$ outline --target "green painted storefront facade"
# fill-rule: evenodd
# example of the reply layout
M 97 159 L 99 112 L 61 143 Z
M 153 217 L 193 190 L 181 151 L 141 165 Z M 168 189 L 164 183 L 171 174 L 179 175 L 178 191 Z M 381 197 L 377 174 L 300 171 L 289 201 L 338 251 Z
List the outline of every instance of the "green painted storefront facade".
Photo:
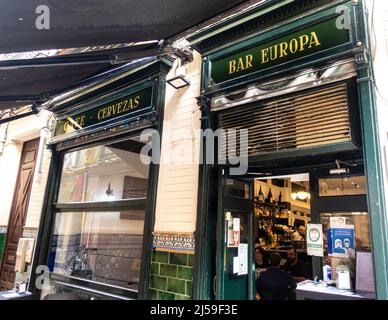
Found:
M 216 117 L 211 110 L 211 99 L 215 96 L 248 86 L 254 83 L 259 83 L 282 77 L 302 69 L 348 58 L 354 59 L 357 72 L 356 82 L 359 97 L 360 121 L 359 126 L 362 133 L 362 148 L 368 192 L 367 196 L 373 249 L 376 295 L 377 299 L 388 299 L 388 240 L 386 208 L 378 122 L 373 83 L 373 67 L 371 59 L 369 33 L 368 33 L 365 1 L 346 1 L 292 0 L 290 1 L 267 1 L 253 9 L 222 22 L 211 28 L 193 35 L 189 39 L 191 45 L 203 55 L 201 96 L 197 99 L 202 112 L 202 129 L 215 128 Z M 200 166 L 200 174 L 196 242 L 195 269 L 193 279 L 193 298 L 198 299 L 213 299 L 221 296 L 215 294 L 215 289 L 221 288 L 220 277 L 214 277 L 223 268 L 219 265 L 222 257 L 214 258 L 217 251 L 214 242 L 221 241 L 213 232 L 217 229 L 216 212 L 221 200 L 217 196 L 217 184 L 218 168 L 206 164 Z M 349 29 L 340 32 L 341 39 L 333 41 L 333 45 L 328 44 L 313 52 L 275 63 L 266 67 L 254 67 L 255 60 L 252 56 L 260 50 L 276 45 L 276 38 L 280 43 L 292 40 L 291 33 L 299 37 L 303 35 L 303 30 L 312 32 L 314 26 L 322 25 L 326 21 L 339 21 L 348 25 Z M 338 152 L 334 145 L 331 152 Z M 261 54 L 261 62 L 266 62 Z M 330 37 L 325 38 L 330 42 Z

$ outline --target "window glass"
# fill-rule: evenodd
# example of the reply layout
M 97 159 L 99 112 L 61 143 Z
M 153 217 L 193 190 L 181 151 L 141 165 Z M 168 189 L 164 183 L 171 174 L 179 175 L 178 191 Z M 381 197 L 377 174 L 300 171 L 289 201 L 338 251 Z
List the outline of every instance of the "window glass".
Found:
M 250 195 L 249 183 L 247 182 L 242 181 L 233 179 L 226 179 L 225 188 L 225 195 L 228 196 L 249 199 Z
M 145 198 L 147 194 L 149 166 L 141 162 L 138 152 L 142 146 L 139 142 L 127 141 L 110 145 L 93 147 L 65 154 L 58 199 L 58 203 L 91 202 L 122 200 L 122 199 Z
M 345 213 L 325 213 L 321 215 L 321 220 L 323 225 L 324 231 L 332 227 L 333 227 L 334 222 L 337 226 L 339 222 L 345 225 L 349 225 L 354 226 L 354 230 L 355 250 L 366 251 L 371 251 L 371 246 L 369 224 L 369 217 L 367 212 L 349 212 Z
M 82 212 L 66 212 L 56 214 L 55 224 L 50 257 L 50 271 L 66 276 L 70 276 L 136 290 L 138 289 L 143 236 L 144 220 L 139 212 L 134 212 L 132 216 L 129 212 Z
M 366 181 L 365 176 L 352 176 L 350 177 L 343 177 L 333 178 L 319 179 L 319 197 L 334 196 L 360 195 L 366 194 Z
M 367 212 L 348 212 L 346 213 L 337 212 L 333 213 L 325 213 L 321 215 L 321 221 L 323 226 L 324 238 L 324 253 L 323 264 L 327 264 L 331 266 L 333 280 L 336 281 L 338 276 L 337 271 L 339 266 L 344 265 L 348 268 L 351 277 L 356 278 L 357 276 L 357 272 L 363 272 L 363 270 L 358 270 L 356 263 L 357 253 L 360 252 L 371 252 L 371 245 L 369 225 L 369 218 Z

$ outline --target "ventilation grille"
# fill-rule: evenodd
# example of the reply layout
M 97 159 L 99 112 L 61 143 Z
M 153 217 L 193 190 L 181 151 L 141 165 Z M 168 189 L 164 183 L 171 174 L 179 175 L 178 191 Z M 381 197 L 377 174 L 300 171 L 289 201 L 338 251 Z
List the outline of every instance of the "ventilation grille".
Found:
M 225 129 L 221 134 L 221 157 L 225 158 L 229 155 L 239 155 L 240 129 L 248 129 L 248 155 L 306 148 L 351 141 L 351 134 L 349 116 L 348 91 L 346 84 L 341 84 L 317 91 L 296 95 L 279 100 L 268 102 L 260 105 L 238 108 L 221 113 L 219 117 L 219 128 Z M 228 145 L 226 137 L 231 133 L 231 129 L 236 129 L 236 148 L 232 144 Z M 229 137 L 229 142 L 234 140 Z

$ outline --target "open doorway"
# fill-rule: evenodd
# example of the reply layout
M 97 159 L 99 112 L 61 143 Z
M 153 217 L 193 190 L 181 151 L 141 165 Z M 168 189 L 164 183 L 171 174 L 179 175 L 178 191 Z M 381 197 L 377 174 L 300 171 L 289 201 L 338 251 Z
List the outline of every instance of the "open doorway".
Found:
M 361 271 L 355 269 L 354 262 L 357 253 L 371 256 L 371 249 L 369 219 L 366 196 L 367 191 L 363 165 L 360 163 L 343 172 L 334 169 L 330 164 L 322 166 L 286 170 L 257 171 L 251 170 L 247 176 L 235 178 L 222 174 L 219 206 L 219 234 L 217 246 L 218 272 L 217 291 L 219 299 L 255 299 L 256 291 L 256 281 L 262 272 L 270 268 L 269 257 L 274 253 L 280 255 L 280 269 L 289 273 L 298 286 L 303 283 L 311 283 L 315 280 L 323 280 L 323 266 L 330 266 L 332 273 L 332 285 L 336 286 L 338 266 L 345 264 L 354 269 L 350 271 L 353 282 Z M 307 245 L 308 229 L 319 224 L 323 241 L 319 255 L 310 253 Z M 341 246 L 345 251 L 344 255 L 334 251 L 339 247 L 334 236 L 336 232 L 342 232 L 342 229 L 353 234 L 353 239 L 344 238 Z M 248 258 L 241 256 L 246 247 L 248 251 Z M 350 259 L 346 252 L 354 252 Z M 253 265 L 252 272 L 245 265 Z
M 301 173 L 292 175 L 274 176 L 254 179 L 254 210 L 253 229 L 255 253 L 255 264 L 256 274 L 255 278 L 258 278 L 261 271 L 269 266 L 268 260 L 272 253 L 278 253 L 281 257 L 280 267 L 285 270 L 291 273 L 295 280 L 299 282 L 313 277 L 312 265 L 312 258 L 307 255 L 305 234 L 307 226 L 311 221 L 311 208 L 310 204 L 311 198 L 309 173 Z

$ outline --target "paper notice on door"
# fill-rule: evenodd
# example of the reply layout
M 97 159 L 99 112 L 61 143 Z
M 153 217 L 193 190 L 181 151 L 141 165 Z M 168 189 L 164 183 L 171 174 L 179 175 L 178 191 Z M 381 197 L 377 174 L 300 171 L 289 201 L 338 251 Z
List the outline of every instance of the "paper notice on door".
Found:
M 240 244 L 238 248 L 239 270 L 238 273 L 238 275 L 247 275 L 248 273 L 248 244 Z
M 239 272 L 239 257 L 237 256 L 233 258 L 233 274 L 238 274 Z
M 233 218 L 233 231 L 240 231 L 240 218 Z
M 227 223 L 227 246 L 230 247 L 236 247 L 235 242 L 235 238 L 233 228 L 233 220 L 228 220 Z
M 231 246 L 235 247 L 238 247 L 240 244 L 240 218 L 233 218 L 233 245 Z

